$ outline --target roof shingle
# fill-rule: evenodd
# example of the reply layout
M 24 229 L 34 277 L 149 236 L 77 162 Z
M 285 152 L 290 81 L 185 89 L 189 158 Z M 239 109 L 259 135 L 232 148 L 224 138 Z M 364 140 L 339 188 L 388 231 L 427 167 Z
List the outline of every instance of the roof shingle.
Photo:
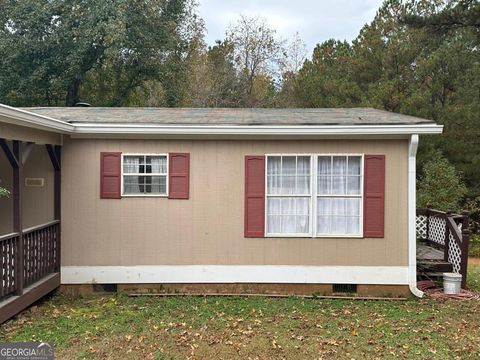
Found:
M 123 108 L 105 107 L 32 107 L 23 109 L 31 112 L 71 123 L 137 124 L 143 124 L 210 125 L 276 125 L 361 125 L 407 125 L 434 124 L 434 121 L 372 108 L 310 108 L 304 109 L 228 108 L 141 108 L 127 107 Z

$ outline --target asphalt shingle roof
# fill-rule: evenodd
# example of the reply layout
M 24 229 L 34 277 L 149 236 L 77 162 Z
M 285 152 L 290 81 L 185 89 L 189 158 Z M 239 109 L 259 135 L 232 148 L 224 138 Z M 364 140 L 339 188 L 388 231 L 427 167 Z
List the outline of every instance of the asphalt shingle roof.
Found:
M 314 108 L 302 109 L 230 108 L 141 108 L 127 107 L 123 108 L 103 107 L 32 107 L 23 109 L 31 112 L 71 123 L 137 124 L 216 125 L 323 125 L 405 125 L 434 124 L 434 121 L 416 117 L 404 115 L 387 111 L 368 108 Z

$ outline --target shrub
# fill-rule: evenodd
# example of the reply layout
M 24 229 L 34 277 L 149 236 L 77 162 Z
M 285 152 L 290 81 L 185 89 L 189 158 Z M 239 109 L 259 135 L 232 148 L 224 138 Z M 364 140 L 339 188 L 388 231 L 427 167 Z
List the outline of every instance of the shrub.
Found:
M 472 234 L 470 237 L 469 248 L 469 252 L 468 250 L 469 256 L 477 257 L 480 257 L 480 235 L 478 234 Z
M 426 207 L 429 203 L 433 208 L 441 210 L 457 210 L 461 199 L 465 196 L 467 190 L 460 173 L 456 169 L 439 151 L 435 151 L 428 161 L 424 164 L 423 171 L 423 175 L 420 180 L 418 185 L 417 204 L 420 207 Z
M 466 209 L 469 213 L 469 222 L 470 220 L 469 228 L 471 232 L 475 234 L 479 234 L 480 230 L 480 197 L 475 197 L 477 198 L 467 200 L 464 205 L 465 211 Z

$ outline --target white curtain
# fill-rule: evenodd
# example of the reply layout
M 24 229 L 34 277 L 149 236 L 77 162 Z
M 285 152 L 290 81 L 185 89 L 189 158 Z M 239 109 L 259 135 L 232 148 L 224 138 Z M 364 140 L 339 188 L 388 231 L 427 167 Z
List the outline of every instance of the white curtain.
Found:
M 309 225 L 310 205 L 310 198 L 296 198 L 296 233 L 309 233 Z
M 342 195 L 346 194 L 346 185 L 347 163 L 347 157 L 342 157 L 334 156 L 332 163 L 332 194 L 338 195 Z
M 296 183 L 296 189 L 295 194 L 310 194 L 310 157 L 306 156 L 298 156 L 297 159 Z
M 162 157 L 157 156 L 155 157 L 151 157 L 151 159 L 152 173 L 157 174 L 166 174 L 167 170 L 167 164 L 166 157 L 162 156 Z
M 310 198 L 286 197 L 269 197 L 267 201 L 267 209 L 268 217 L 267 229 L 268 233 L 279 234 L 304 234 L 309 232 Z
M 267 232 L 277 234 L 304 234 L 309 232 L 310 196 L 301 197 L 288 195 L 310 195 L 310 157 L 306 156 L 285 156 L 283 157 L 277 156 L 268 157 L 267 164 L 267 195 L 285 195 L 283 196 L 269 196 L 267 200 Z
M 317 201 L 317 234 L 358 234 L 360 229 L 360 222 L 359 209 L 360 199 L 356 198 L 331 198 L 319 197 Z
M 125 156 L 123 159 L 123 169 L 124 173 L 137 173 L 141 172 L 139 167 L 141 158 L 137 156 Z
M 360 210 L 361 198 L 348 196 L 361 195 L 361 157 L 355 156 L 319 156 L 317 167 L 317 234 L 360 234 Z M 310 223 L 311 161 L 310 156 L 272 156 L 267 159 L 267 232 L 273 234 L 305 234 L 309 232 Z
M 166 192 L 166 175 L 161 175 L 163 176 L 150 176 L 151 182 L 151 193 L 161 194 L 165 194 Z
M 331 178 L 332 170 L 331 172 L 332 158 L 329 156 L 318 156 L 317 177 L 318 178 L 317 185 L 317 193 L 322 195 L 326 195 L 331 194 Z
M 351 175 L 359 175 L 361 174 L 360 170 L 361 164 L 361 157 L 357 156 L 352 156 L 348 157 L 348 174 Z
M 348 166 L 347 189 L 347 195 L 361 195 L 361 158 L 357 156 L 348 157 Z
M 283 156 L 282 159 L 282 164 L 281 168 L 282 174 L 282 188 L 281 193 L 284 195 L 295 194 L 296 172 L 296 156 Z
M 140 172 L 140 162 L 141 158 L 137 156 L 125 156 L 123 159 L 123 170 L 124 174 L 132 174 Z M 124 175 L 123 180 L 124 178 L 124 192 L 128 194 L 129 193 L 131 194 L 140 193 L 139 176 L 129 175 Z
M 166 193 L 166 175 L 157 176 L 153 175 L 146 177 L 146 192 L 154 194 L 162 194 Z M 167 161 L 166 156 L 146 156 L 146 163 L 150 166 L 147 166 L 147 173 L 150 167 L 151 174 L 167 174 Z
M 347 211 L 347 227 L 346 234 L 360 234 L 360 203 L 361 203 L 359 198 L 352 198 L 350 199 L 346 199 Z
M 360 206 L 361 200 L 357 197 L 350 198 L 346 197 L 328 197 L 329 194 L 340 196 L 361 194 L 361 158 L 356 156 L 349 157 L 345 156 L 324 156 L 318 158 L 317 177 L 318 181 L 317 190 L 319 196 L 317 200 L 317 234 L 360 234 Z
M 281 157 L 276 156 L 274 157 L 268 157 L 267 166 L 267 194 L 281 194 Z

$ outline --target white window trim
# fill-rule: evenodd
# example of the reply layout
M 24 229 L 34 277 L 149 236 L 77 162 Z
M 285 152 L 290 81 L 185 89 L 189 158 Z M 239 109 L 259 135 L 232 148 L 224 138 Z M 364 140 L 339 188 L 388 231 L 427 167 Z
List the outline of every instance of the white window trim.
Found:
M 347 198 L 360 198 L 360 215 L 359 234 L 316 234 L 317 216 L 317 199 L 319 196 L 317 192 L 317 186 L 314 187 L 314 194 L 315 198 L 314 205 L 314 213 L 315 215 L 313 221 L 314 224 L 312 237 L 323 238 L 363 238 L 363 225 L 364 221 L 363 216 L 364 192 L 364 154 L 344 153 L 342 154 L 336 153 L 332 154 L 317 154 L 313 155 L 315 158 L 315 176 L 317 172 L 318 157 L 323 156 L 327 156 L 331 157 L 336 156 L 351 157 L 361 157 L 360 170 L 360 176 L 361 180 L 360 185 L 360 195 L 341 195 L 321 196 L 324 197 Z
M 308 238 L 312 237 L 313 228 L 312 227 L 312 222 L 309 218 L 309 233 L 268 233 L 268 215 L 267 211 L 268 207 L 268 197 L 309 197 L 309 210 L 311 216 L 313 209 L 313 185 L 312 181 L 313 177 L 313 154 L 295 153 L 289 154 L 265 154 L 265 190 L 264 213 L 264 217 L 265 221 L 264 232 L 265 237 L 282 237 L 289 238 L 287 237 L 298 238 Z M 306 156 L 310 157 L 310 193 L 302 195 L 291 194 L 287 195 L 282 195 L 276 194 L 268 195 L 268 178 L 267 174 L 268 168 L 268 157 L 272 157 L 275 156 Z
M 165 198 L 169 196 L 169 153 L 122 153 L 121 160 L 121 197 L 158 197 Z M 167 169 L 166 174 L 166 194 L 124 194 L 124 176 L 123 165 L 125 156 L 166 156 L 166 163 Z M 147 174 L 140 174 L 137 176 L 144 176 Z M 126 174 L 129 175 L 137 175 L 135 174 Z M 155 173 L 150 175 L 155 176 Z M 165 174 L 161 174 L 162 176 Z M 149 176 L 149 174 L 146 175 Z
M 264 213 L 265 224 L 264 229 L 264 236 L 272 238 L 346 238 L 363 238 L 363 225 L 364 221 L 363 216 L 364 192 L 364 153 L 273 153 L 271 154 L 265 154 L 265 190 Z M 360 171 L 361 182 L 360 187 L 360 195 L 356 196 L 346 195 L 336 195 L 332 197 L 342 197 L 346 198 L 355 197 L 360 197 L 360 234 L 317 234 L 316 230 L 317 220 L 317 170 L 318 156 L 342 156 L 346 157 L 351 156 L 356 156 L 361 158 Z M 276 156 L 310 156 L 310 169 L 310 210 L 309 233 L 268 233 L 268 197 L 274 197 L 277 195 L 268 195 L 268 179 L 267 175 L 268 157 L 273 157 Z M 283 195 L 289 197 L 305 197 L 308 195 Z

